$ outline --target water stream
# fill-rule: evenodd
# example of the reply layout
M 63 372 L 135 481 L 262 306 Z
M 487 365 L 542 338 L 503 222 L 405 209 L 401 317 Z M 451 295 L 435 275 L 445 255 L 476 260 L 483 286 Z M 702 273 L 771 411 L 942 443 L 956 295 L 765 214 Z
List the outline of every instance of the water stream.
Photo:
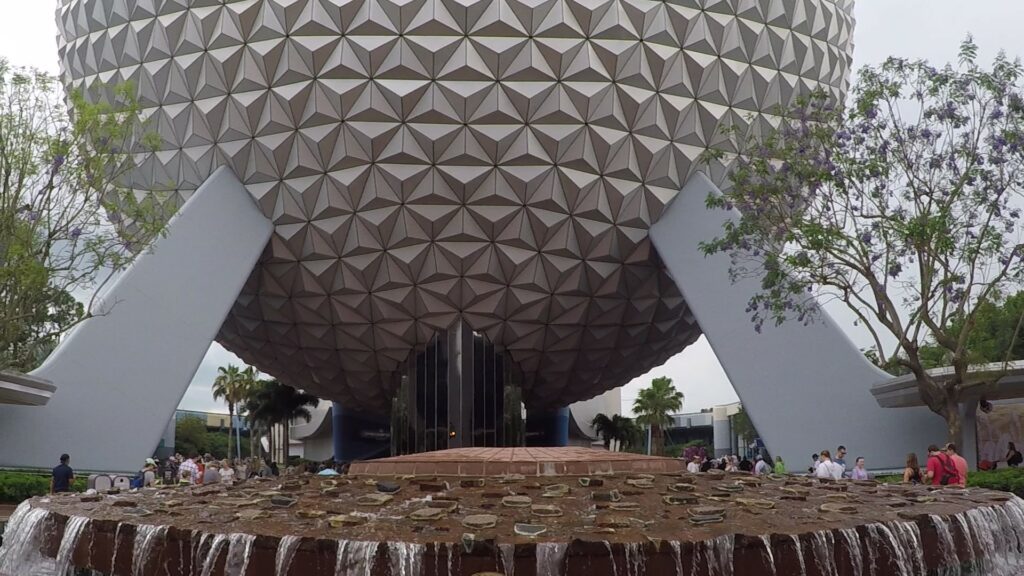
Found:
M 300 537 L 289 535 L 281 538 L 278 545 L 275 560 L 275 576 L 287 576 L 289 569 L 300 544 L 302 540 Z
M 932 515 L 917 521 L 900 521 L 869 524 L 859 529 L 850 528 L 791 535 L 799 569 L 792 576 L 807 576 L 810 561 L 814 572 L 826 576 L 920 576 L 927 573 L 921 527 L 929 534 L 934 526 L 934 554 L 941 566 L 930 574 L 941 576 L 1019 576 L 1024 574 L 1024 500 L 1017 498 L 1000 505 L 974 509 L 948 517 Z M 0 556 L 0 576 L 66 576 L 73 567 L 73 553 L 92 522 L 86 517 L 68 517 L 59 544 L 46 542 L 51 535 L 50 512 L 23 502 L 9 519 Z M 186 555 L 191 554 L 194 576 L 212 576 L 223 557 L 224 576 L 246 576 L 256 537 L 248 534 L 212 534 L 193 531 L 188 543 L 178 541 L 183 570 Z M 712 576 L 736 576 L 734 566 L 735 540 L 731 534 L 693 544 L 691 571 Z M 337 543 L 336 576 L 370 576 L 378 562 L 379 542 L 342 540 Z M 136 525 L 131 556 L 131 576 L 145 576 L 153 557 L 161 552 L 168 533 L 168 526 Z M 426 548 L 423 544 L 391 542 L 385 544 L 390 571 L 393 576 L 421 576 Z M 536 545 L 536 576 L 563 576 L 567 569 L 568 543 L 541 542 Z M 623 576 L 644 576 L 648 572 L 645 543 L 623 544 L 624 566 Z M 290 535 L 279 541 L 274 568 L 274 576 L 287 576 L 302 539 Z M 459 553 L 456 545 L 434 546 L 435 571 L 453 576 L 461 569 L 455 564 Z M 514 576 L 515 546 L 510 543 L 498 545 L 504 576 Z M 768 566 L 765 575 L 779 573 L 770 535 L 759 537 Z M 683 545 L 677 541 L 670 541 L 676 576 L 683 574 Z M 605 542 L 612 565 L 610 576 L 620 576 L 611 543 Z M 113 561 L 120 551 L 121 523 L 114 529 Z M 56 558 L 46 558 L 41 549 L 57 549 Z M 844 546 L 848 554 L 836 556 Z M 840 566 L 838 561 L 849 562 L 851 566 Z M 755 544 L 750 553 L 759 554 Z
M 375 566 L 379 543 L 375 541 L 359 541 L 339 540 L 335 569 L 336 576 L 370 576 Z M 422 564 L 424 545 L 401 543 L 389 543 L 389 552 L 391 552 L 391 575 L 396 576 L 419 576 Z M 419 548 L 414 560 L 402 557 L 406 562 L 400 565 L 395 563 L 394 546 L 401 546 L 408 549 Z
M 68 519 L 62 538 L 56 559 L 55 566 L 55 574 L 58 576 L 63 576 L 67 574 L 72 567 L 72 557 L 83 530 L 88 527 L 91 522 L 89 518 L 75 516 Z
M 151 553 L 157 540 L 165 540 L 168 530 L 168 526 L 138 525 L 136 529 L 132 552 L 132 576 L 145 576 L 144 572 Z
M 550 541 L 545 543 L 538 543 L 536 547 L 536 572 L 537 576 L 562 576 L 565 570 L 566 556 L 568 548 L 568 544 L 564 542 L 551 543 Z
M 256 537 L 253 535 L 236 533 L 229 536 L 228 554 L 224 572 L 224 576 L 244 576 L 248 567 L 253 545 Z

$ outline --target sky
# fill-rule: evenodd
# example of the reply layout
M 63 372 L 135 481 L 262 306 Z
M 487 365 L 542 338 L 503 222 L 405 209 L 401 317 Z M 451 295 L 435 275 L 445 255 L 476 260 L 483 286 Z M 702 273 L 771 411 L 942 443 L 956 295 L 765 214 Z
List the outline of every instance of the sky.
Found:
M 856 20 L 854 68 L 879 63 L 891 55 L 915 59 L 927 59 L 936 66 L 956 60 L 959 44 L 970 33 L 979 45 L 981 61 L 988 61 L 1001 49 L 1012 57 L 1024 56 L 1024 36 L 1021 32 L 1021 24 L 1024 20 L 1024 1 L 1014 0 L 857 0 L 855 11 Z M 624 412 L 628 412 L 637 391 L 655 377 L 668 376 L 685 396 L 684 411 L 692 411 L 738 400 L 737 396 L 704 337 L 699 341 L 657 368 L 626 385 L 622 392 Z M 54 11 L 55 0 L 0 0 L 0 55 L 15 64 L 34 67 L 56 73 L 57 69 Z M 227 410 L 211 399 L 210 387 L 218 366 L 242 362 L 215 343 L 208 353 L 181 403 L 181 408 L 193 410 Z M 866 346 L 869 342 L 861 330 L 853 326 L 852 316 L 840 308 L 825 306 L 857 345 Z

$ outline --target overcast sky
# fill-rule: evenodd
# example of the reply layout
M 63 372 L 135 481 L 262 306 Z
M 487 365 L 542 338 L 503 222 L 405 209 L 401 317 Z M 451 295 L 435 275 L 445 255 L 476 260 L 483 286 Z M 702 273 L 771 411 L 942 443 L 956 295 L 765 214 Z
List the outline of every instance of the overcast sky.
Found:
M 1013 56 L 1024 55 L 1024 35 L 1020 29 L 1024 20 L 1024 0 L 856 0 L 855 67 L 878 63 L 890 55 L 926 59 L 937 65 L 955 60 L 960 41 L 970 33 L 981 47 L 981 58 L 988 60 L 1001 49 Z M 35 67 L 57 73 L 54 14 L 55 0 L 0 0 L 0 54 L 15 64 Z M 738 398 L 704 338 L 659 368 L 627 385 L 622 393 L 626 411 L 637 390 L 655 376 L 668 375 L 686 396 L 685 410 L 694 411 L 717 404 L 734 401 Z M 219 407 L 210 397 L 210 384 L 218 366 L 239 360 L 214 343 L 182 402 L 183 409 L 213 410 Z M 868 341 L 841 310 L 831 310 L 858 345 L 867 345 Z

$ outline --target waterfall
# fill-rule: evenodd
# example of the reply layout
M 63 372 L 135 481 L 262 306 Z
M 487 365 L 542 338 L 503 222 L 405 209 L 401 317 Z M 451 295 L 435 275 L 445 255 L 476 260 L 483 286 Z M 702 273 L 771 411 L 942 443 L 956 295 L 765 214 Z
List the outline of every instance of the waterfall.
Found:
M 0 549 L 0 576 L 18 576 L 44 569 L 49 563 L 40 553 L 42 525 L 49 518 L 49 511 L 32 507 L 27 500 L 19 505 L 9 519 L 5 528 L 3 545 Z
M 301 538 L 296 536 L 289 535 L 281 538 L 279 542 L 275 560 L 275 576 L 286 576 L 291 565 L 293 559 L 301 542 Z
M 818 567 L 821 574 L 825 576 L 838 576 L 838 571 L 835 561 L 834 538 L 831 532 L 822 531 L 818 531 L 810 534 L 811 542 L 811 550 L 815 563 Z
M 971 533 L 965 517 L 961 514 L 957 514 L 952 517 L 960 527 L 965 539 L 967 549 L 969 553 L 969 562 L 972 566 L 975 562 L 976 558 L 974 547 L 974 539 Z
M 538 543 L 536 547 L 536 572 L 537 576 L 562 576 L 565 566 L 568 544 L 563 542 L 561 543 Z
M 626 576 L 646 576 L 646 559 L 642 543 L 637 542 L 623 544 L 626 567 Z
M 157 539 L 165 540 L 169 526 L 140 525 L 137 526 L 133 544 L 132 559 L 132 576 L 145 576 L 144 571 L 153 547 Z
M 505 544 L 500 544 L 499 548 L 501 556 L 504 576 L 514 576 L 515 572 L 515 543 L 507 543 Z
M 65 576 L 71 568 L 72 558 L 82 532 L 92 521 L 88 518 L 75 516 L 68 519 L 62 538 L 56 560 L 56 567 L 54 572 L 56 576 Z
M 800 572 L 799 573 L 800 576 L 807 576 L 806 567 L 803 555 L 802 547 L 799 536 L 794 534 L 790 536 L 794 543 L 794 549 L 798 562 Z
M 378 548 L 378 541 L 357 541 L 339 540 L 338 545 L 335 572 L 336 576 L 370 576 L 375 565 Z M 391 576 L 420 576 L 423 552 L 423 545 L 404 543 L 389 543 L 389 548 L 391 552 Z M 410 559 L 409 563 L 395 563 L 394 547 L 417 548 L 418 552 L 415 558 L 415 564 Z
M 709 541 L 704 541 L 705 553 L 708 563 L 708 571 L 711 576 L 733 576 L 734 535 L 730 534 L 721 536 Z
M 617 570 L 617 566 L 615 560 L 612 544 L 608 541 L 604 541 L 604 545 L 608 551 L 609 560 L 611 564 L 613 572 L 612 571 L 612 576 L 618 576 Z
M 956 552 L 955 543 L 948 522 L 942 517 L 935 515 L 928 515 L 936 530 L 938 546 L 938 552 L 941 559 L 941 564 L 938 572 L 944 576 L 961 576 L 961 566 Z
M 926 572 L 923 545 L 919 529 L 916 522 L 906 521 L 908 522 L 898 522 L 893 524 L 900 542 L 901 548 L 906 551 L 912 560 L 911 573 L 924 575 Z
M 859 537 L 855 529 L 849 528 L 839 530 L 846 541 L 848 552 L 851 560 L 852 576 L 863 576 L 863 563 L 861 546 Z
M 235 533 L 229 537 L 228 555 L 225 567 L 224 576 L 245 576 L 248 567 L 252 549 L 255 539 L 254 535 Z
M 674 560 L 675 562 L 676 572 L 675 576 L 683 576 L 682 561 L 682 554 L 681 545 L 679 541 L 671 541 L 670 544 L 672 548 Z
M 111 564 L 112 572 L 115 566 L 116 568 L 116 563 L 120 542 L 120 534 L 123 524 L 119 521 L 115 529 L 114 536 L 114 540 L 112 548 Z
M 201 576 L 212 576 L 214 570 L 219 556 L 224 547 L 229 542 L 229 536 L 225 534 L 216 534 L 213 538 L 202 565 L 202 571 Z
M 766 555 L 772 575 L 776 575 L 777 574 L 774 557 L 771 541 L 769 535 L 763 535 L 759 537 L 764 545 Z M 678 567 L 677 570 L 678 573 Z

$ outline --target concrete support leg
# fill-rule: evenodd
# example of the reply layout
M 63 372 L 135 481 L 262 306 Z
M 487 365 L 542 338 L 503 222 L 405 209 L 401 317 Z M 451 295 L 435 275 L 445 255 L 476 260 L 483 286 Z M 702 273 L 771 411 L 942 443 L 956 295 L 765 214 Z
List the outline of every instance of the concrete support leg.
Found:
M 978 457 L 977 436 L 977 412 L 979 401 L 976 399 L 965 401 L 960 407 L 960 411 L 962 427 L 962 446 L 958 446 L 958 453 L 966 460 L 970 471 L 977 470 Z
M 700 245 L 722 235 L 724 224 L 736 214 L 706 207 L 708 195 L 721 193 L 709 179 L 699 172 L 690 179 L 650 230 L 650 238 L 664 266 L 680 290 L 769 451 L 795 466 L 823 448 L 845 444 L 852 453 L 869 455 L 872 467 L 902 469 L 906 452 L 917 450 L 944 435 L 943 421 L 923 407 L 897 410 L 881 408 L 871 393 L 871 386 L 892 377 L 871 364 L 823 309 L 808 326 L 794 319 L 777 326 L 767 322 L 762 333 L 756 332 L 747 311 L 751 297 L 759 290 L 761 279 L 748 274 L 732 282 L 729 275 L 730 259 L 725 253 L 706 257 Z
M 219 169 L 199 188 L 168 225 L 166 233 L 103 293 L 93 310 L 96 315 L 76 327 L 32 376 L 47 380 L 57 388 L 45 407 L 0 406 L 0 467 L 50 468 L 61 453 L 69 453 L 76 469 L 132 472 L 156 449 L 167 424 L 274 230 L 239 180 L 227 167 Z
M 564 447 L 569 445 L 569 423 L 570 413 L 568 407 L 563 407 L 556 410 L 548 411 L 527 411 L 527 442 L 528 446 L 545 447 Z
M 334 458 L 335 462 L 343 462 L 348 461 L 348 457 L 346 453 L 344 426 L 345 420 L 343 407 L 337 402 L 332 403 L 332 428 L 333 450 Z

